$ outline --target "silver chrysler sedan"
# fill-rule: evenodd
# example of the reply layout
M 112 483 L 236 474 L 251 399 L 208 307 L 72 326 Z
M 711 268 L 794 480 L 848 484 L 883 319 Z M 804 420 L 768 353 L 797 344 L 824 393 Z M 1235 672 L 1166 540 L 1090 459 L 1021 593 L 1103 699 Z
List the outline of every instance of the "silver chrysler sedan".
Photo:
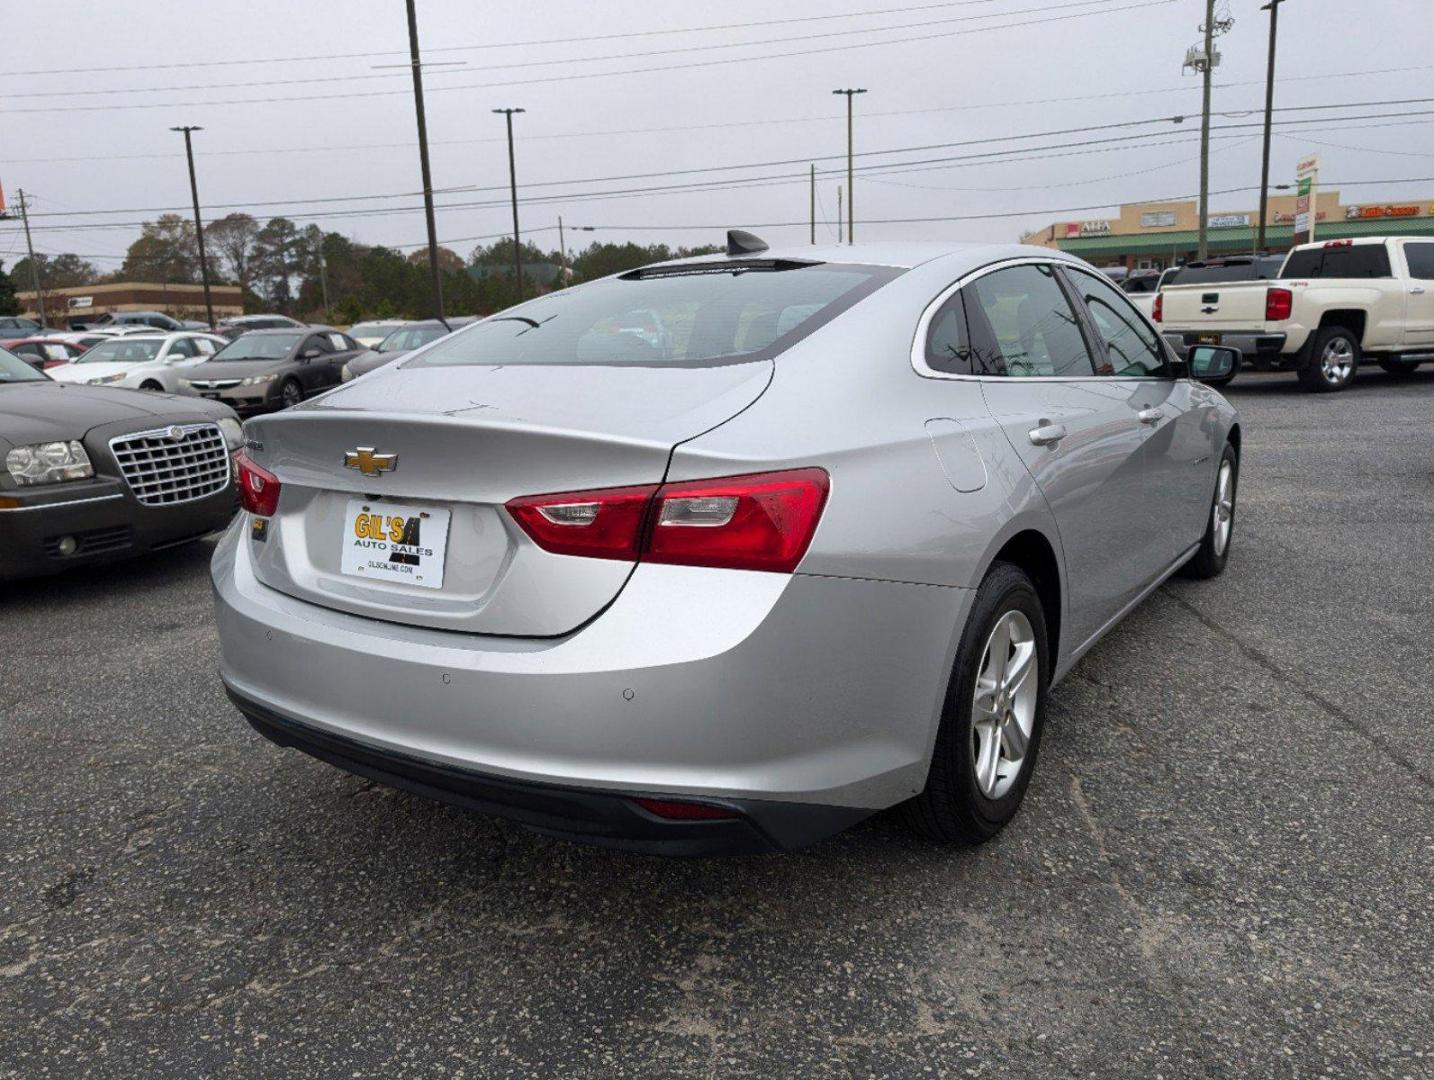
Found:
M 686 854 L 799 848 L 897 803 L 925 836 L 976 843 L 994 836 L 1016 813 L 1036 763 L 1047 693 L 1103 635 L 1176 570 L 1211 578 L 1229 558 L 1241 439 L 1234 409 L 1202 380 L 1230 374 L 1234 351 L 1199 347 L 1179 362 L 1123 293 L 1083 262 L 1054 251 L 1020 246 L 883 244 L 771 251 L 749 234 L 731 233 L 727 254 L 653 265 L 539 298 L 474 324 L 300 407 L 249 421 L 239 465 L 245 510 L 213 557 L 224 683 L 237 706 L 261 734 L 365 777 L 565 837 L 652 853 Z

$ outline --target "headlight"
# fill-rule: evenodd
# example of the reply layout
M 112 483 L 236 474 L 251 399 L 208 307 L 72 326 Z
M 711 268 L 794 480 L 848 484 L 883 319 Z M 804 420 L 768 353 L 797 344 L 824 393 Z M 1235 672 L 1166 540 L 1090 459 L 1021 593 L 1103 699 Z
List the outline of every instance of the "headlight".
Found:
M 352 372 L 348 363 L 345 363 L 341 369 L 341 381 L 344 382 L 351 381 L 354 377 Z
M 264 384 L 274 381 L 278 377 L 276 372 L 268 374 L 252 376 L 244 378 L 239 385 L 243 386 L 248 386 Z
M 178 381 L 178 386 L 186 388 L 192 388 L 192 384 L 193 385 L 191 380 L 181 378 Z
M 238 420 L 226 417 L 219 420 L 217 424 L 224 436 L 227 448 L 231 451 L 238 449 L 243 443 L 243 433 L 242 426 Z
M 7 453 L 5 461 L 6 469 L 19 485 L 33 485 L 88 478 L 95 474 L 84 447 L 77 441 L 34 444 L 16 447 Z
M 126 378 L 125 373 L 116 373 L 111 375 L 94 378 L 87 380 L 87 385 L 95 385 L 110 384 L 119 382 Z

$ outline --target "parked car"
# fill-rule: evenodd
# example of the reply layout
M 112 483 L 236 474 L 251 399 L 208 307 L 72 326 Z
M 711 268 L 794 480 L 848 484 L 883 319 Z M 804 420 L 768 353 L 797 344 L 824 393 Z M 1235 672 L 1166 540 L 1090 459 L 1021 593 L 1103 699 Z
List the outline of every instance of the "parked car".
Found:
M 228 344 L 228 340 L 213 334 L 181 332 L 170 334 L 125 335 L 101 341 L 72 362 L 49 370 L 51 377 L 62 382 L 108 385 L 158 392 L 175 393 L 179 391 L 179 379 L 187 371 L 215 355 Z
M 86 351 L 83 347 L 70 343 L 56 336 L 37 336 L 25 338 L 0 340 L 0 346 L 41 370 L 69 363 Z
M 45 337 L 49 340 L 59 340 L 79 347 L 83 350 L 117 335 L 100 331 L 53 331 Z
M 345 382 L 402 358 L 414 350 L 430 343 L 474 321 L 474 317 L 449 317 L 444 321 L 430 320 L 413 323 L 393 331 L 369 353 L 359 355 L 345 364 L 341 372 L 341 379 Z
M 309 397 L 339 384 L 342 365 L 364 351 L 351 337 L 332 328 L 308 328 L 304 330 L 255 330 L 230 342 L 210 359 L 186 371 L 179 380 L 179 391 L 221 401 L 242 413 L 260 412 L 290 407 Z
M 43 333 L 44 329 L 38 322 L 24 317 L 0 315 L 0 337 L 16 339 L 34 336 Z
M 215 325 L 214 331 L 231 340 L 249 331 L 261 329 L 303 329 L 308 325 L 283 315 L 275 314 L 255 314 L 229 317 L 221 320 Z
M 409 320 L 392 319 L 394 320 L 374 320 L 357 323 L 350 327 L 348 331 L 349 335 L 365 347 L 371 348 L 377 346 L 394 330 L 409 324 Z
M 1230 554 L 1241 434 L 1233 408 L 1189 371 L 1114 285 L 1078 258 L 1038 247 L 889 244 L 776 250 L 739 234 L 724 255 L 649 266 L 525 302 L 300 407 L 249 421 L 238 473 L 247 517 L 226 535 L 213 558 L 223 679 L 239 710 L 267 737 L 381 781 L 512 818 L 545 832 L 662 854 L 800 847 L 899 802 L 921 833 L 944 840 L 985 841 L 1016 814 L 1037 757 L 1046 694 L 1106 632 L 1178 568 L 1202 578 L 1220 574 Z M 634 311 L 655 311 L 674 332 L 666 346 L 607 329 Z M 1234 349 L 1199 348 L 1187 362 L 1217 378 L 1236 362 Z M 1157 664 L 1179 643 L 1159 642 L 1150 657 Z
M 237 508 L 230 454 L 242 443 L 242 431 L 234 412 L 217 403 L 161 397 L 113 388 L 67 385 L 53 380 L 10 353 L 0 349 L 0 581 L 56 573 L 73 567 L 155 551 L 199 538 L 227 525 Z
M 1189 284 L 1183 279 L 1165 287 L 1156 317 L 1177 349 L 1197 344 L 1218 344 L 1235 347 L 1260 370 L 1293 370 L 1306 390 L 1335 392 L 1350 385 L 1364 356 L 1373 357 L 1389 374 L 1406 375 L 1434 356 L 1434 240 L 1371 237 L 1335 240 L 1298 246 L 1289 253 L 1276 280 Z
M 133 326 L 142 327 L 152 331 L 157 329 L 169 332 L 176 332 L 186 329 L 209 329 L 203 323 L 187 324 L 161 312 L 153 311 L 124 312 L 106 313 L 92 319 L 71 320 L 72 329 L 79 330 L 103 329 Z

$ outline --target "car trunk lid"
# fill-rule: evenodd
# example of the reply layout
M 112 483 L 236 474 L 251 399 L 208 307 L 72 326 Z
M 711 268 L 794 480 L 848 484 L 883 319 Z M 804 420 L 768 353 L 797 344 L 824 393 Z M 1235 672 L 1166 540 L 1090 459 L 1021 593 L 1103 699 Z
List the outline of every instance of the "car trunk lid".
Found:
M 280 480 L 282 497 L 262 539 L 249 538 L 259 580 L 276 589 L 324 606 L 398 623 L 489 634 L 551 636 L 569 632 L 601 611 L 618 593 L 632 570 L 628 562 L 548 554 L 526 537 L 503 508 L 507 501 L 520 496 L 662 482 L 672 447 L 727 420 L 759 398 L 771 378 L 771 361 L 697 367 L 636 367 L 563 365 L 449 366 L 393 370 L 343 387 L 308 405 L 251 421 L 246 428 L 250 457 Z M 441 555 L 441 567 L 428 562 L 425 581 L 396 580 L 384 566 L 378 581 L 345 564 L 356 557 L 355 542 L 377 539 L 395 522 L 417 519 L 423 548 Z M 382 521 L 377 538 L 368 523 Z

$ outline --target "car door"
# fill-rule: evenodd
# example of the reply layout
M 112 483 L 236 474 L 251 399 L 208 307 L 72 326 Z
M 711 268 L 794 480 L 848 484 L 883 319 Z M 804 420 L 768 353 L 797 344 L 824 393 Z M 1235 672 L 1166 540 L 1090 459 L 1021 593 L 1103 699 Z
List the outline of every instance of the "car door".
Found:
M 344 364 L 355 357 L 368 351 L 346 335 L 336 330 L 325 334 L 335 351 L 329 366 L 329 379 L 326 386 L 337 386 L 342 380 L 342 371 Z
M 1403 245 L 1408 268 L 1407 299 L 1404 345 L 1422 351 L 1434 350 L 1434 242 L 1410 242 Z
M 1068 264 L 1061 269 L 1088 318 L 1096 346 L 1097 372 L 1123 395 L 1143 428 L 1142 510 L 1149 530 L 1145 550 L 1131 555 L 1141 563 L 1149 580 L 1164 572 L 1201 537 L 1211 494 L 1208 484 L 1215 426 L 1216 399 L 1211 392 L 1186 378 L 1178 378 L 1157 333 L 1121 291 L 1114 288 L 1096 274 Z
M 1148 519 L 1144 513 L 1141 452 L 1145 434 L 1124 386 L 1096 375 L 1086 325 L 1052 264 L 1037 259 L 999 265 L 968 283 L 964 290 L 975 365 L 989 410 L 1041 490 L 1057 524 L 1065 561 L 1069 607 L 1064 620 L 1074 643 L 1083 644 L 1138 595 L 1147 575 L 1138 553 L 1148 540 Z
M 297 375 L 304 389 L 306 397 L 328 387 L 328 370 L 331 363 L 334 349 L 326 334 L 316 333 L 307 336 L 301 344 L 297 353 Z M 318 350 L 318 355 L 311 357 L 305 355 L 312 350 Z

